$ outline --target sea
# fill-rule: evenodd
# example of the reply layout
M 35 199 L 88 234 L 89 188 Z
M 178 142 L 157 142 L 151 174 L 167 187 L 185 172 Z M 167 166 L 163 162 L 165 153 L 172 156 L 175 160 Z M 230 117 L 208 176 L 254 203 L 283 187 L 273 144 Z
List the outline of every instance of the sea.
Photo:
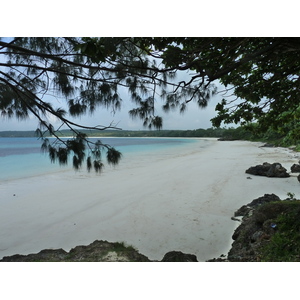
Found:
M 41 140 L 33 137 L 11 137 L 0 138 L 0 181 L 12 180 L 58 172 L 73 170 L 71 160 L 67 166 L 61 166 L 57 163 L 51 163 L 48 154 L 41 151 Z M 92 138 L 90 139 L 96 141 L 100 139 L 102 143 L 109 144 L 122 153 L 122 160 L 131 159 L 131 160 L 135 157 L 144 157 L 146 160 L 150 155 L 154 156 L 158 153 L 168 153 L 171 149 L 172 151 L 196 142 L 200 140 L 195 139 L 179 138 L 136 138 L 132 137 L 122 138 L 124 137 L 116 138 L 102 137 L 100 138 Z

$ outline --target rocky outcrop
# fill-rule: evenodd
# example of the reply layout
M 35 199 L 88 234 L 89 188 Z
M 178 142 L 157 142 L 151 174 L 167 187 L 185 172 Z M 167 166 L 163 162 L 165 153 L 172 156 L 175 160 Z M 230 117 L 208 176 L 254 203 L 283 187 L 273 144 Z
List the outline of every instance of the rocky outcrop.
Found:
M 36 254 L 7 256 L 3 258 L 0 262 L 107 262 L 111 261 L 118 262 L 149 262 L 150 260 L 145 256 L 139 253 L 137 250 L 130 246 L 125 246 L 124 243 L 112 243 L 105 241 L 99 241 L 97 240 L 89 245 L 85 246 L 78 246 L 74 248 L 67 252 L 62 249 L 49 249 L 43 250 Z
M 277 177 L 282 178 L 291 176 L 287 173 L 287 170 L 279 163 L 275 163 L 271 164 L 266 162 L 261 165 L 259 165 L 253 166 L 246 170 L 246 173 L 254 175 L 264 176 L 271 177 Z
M 281 201 L 277 195 L 273 194 L 265 194 L 265 195 L 254 200 L 246 205 L 244 205 L 234 213 L 235 217 L 243 216 L 241 225 L 233 232 L 232 238 L 234 241 L 230 250 L 228 254 L 227 261 L 257 261 L 258 254 L 256 250 L 260 247 L 264 240 L 269 239 L 270 234 L 274 233 L 276 229 L 272 228 L 270 218 L 274 216 L 262 214 L 258 208 L 268 203 Z
M 15 254 L 17 255 L 7 256 L 3 257 L 3 258 L 0 262 L 40 262 L 47 261 L 52 262 L 65 261 L 66 257 L 67 257 L 68 253 L 62 249 L 45 249 L 36 254 L 23 255 Z
M 293 164 L 291 167 L 291 172 L 294 173 L 300 173 L 300 164 Z
M 187 254 L 183 253 L 180 251 L 172 251 L 165 254 L 162 260 L 162 262 L 197 262 L 197 258 L 195 255 L 191 254 Z
M 282 200 L 276 195 L 274 194 L 265 194 L 265 195 L 256 199 L 255 199 L 251 202 L 246 205 L 250 207 L 252 208 L 255 208 L 263 204 L 273 202 Z
M 266 194 L 264 196 L 254 200 L 240 209 L 234 214 L 237 216 L 243 215 L 242 224 L 234 231 L 232 238 L 234 241 L 227 257 L 227 261 L 234 262 L 248 262 L 263 261 L 263 249 L 268 245 L 270 245 L 270 240 L 275 233 L 280 231 L 283 226 L 284 225 L 276 223 L 277 218 L 286 214 L 287 211 L 295 209 L 295 207 L 299 207 L 299 202 L 296 202 L 297 206 L 291 201 L 280 200 L 280 198 L 273 194 Z
M 280 201 L 280 199 L 277 195 L 273 194 L 265 194 L 264 196 L 260 197 L 245 205 L 244 205 L 234 213 L 234 217 L 241 217 L 239 216 L 245 217 L 249 216 L 253 211 L 254 209 L 263 204 L 272 202 L 276 201 Z
M 139 253 L 136 249 L 131 246 L 125 246 L 124 243 L 113 243 L 106 241 L 99 241 L 97 240 L 86 246 L 77 246 L 68 252 L 62 249 L 47 249 L 35 254 L 23 255 L 18 254 L 4 257 L 0 262 L 151 262 L 145 255 Z M 179 251 L 170 251 L 163 257 L 162 262 L 197 262 L 197 258 L 195 255 L 183 253 Z

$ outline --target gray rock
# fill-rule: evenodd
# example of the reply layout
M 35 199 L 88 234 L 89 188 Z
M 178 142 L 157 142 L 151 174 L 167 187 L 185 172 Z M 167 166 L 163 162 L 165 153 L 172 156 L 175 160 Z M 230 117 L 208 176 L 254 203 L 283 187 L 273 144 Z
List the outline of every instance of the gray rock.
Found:
M 254 175 L 266 176 L 268 175 L 266 175 L 271 166 L 272 165 L 266 162 L 261 165 L 259 165 L 253 166 L 246 170 L 246 173 Z
M 235 217 L 240 216 L 244 216 L 248 215 L 251 209 L 251 208 L 246 205 L 244 205 L 234 213 L 234 215 Z
M 258 241 L 261 236 L 262 236 L 264 232 L 260 230 L 259 230 L 255 232 L 254 233 L 251 237 L 251 241 L 252 243 Z
M 263 194 L 265 195 L 260 197 L 256 199 L 255 199 L 251 202 L 246 205 L 249 207 L 256 207 L 263 204 L 276 201 L 280 201 L 280 199 L 277 195 L 273 194 Z
M 43 250 L 36 254 L 7 256 L 3 258 L 0 262 L 77 262 L 81 261 L 88 262 L 100 262 L 117 261 L 140 262 L 149 262 L 150 260 L 131 246 L 125 246 L 124 243 L 118 243 L 120 242 L 113 243 L 106 241 L 101 241 L 97 240 L 92 243 L 86 246 L 77 246 L 68 252 L 67 252 L 62 249 L 47 249 Z M 110 256 L 109 254 L 111 253 L 116 255 Z
M 294 173 L 299 173 L 300 171 L 300 164 L 293 164 L 291 168 L 291 172 Z
M 275 163 L 271 165 L 267 173 L 267 177 L 281 177 L 279 178 L 285 177 L 289 177 L 290 175 L 288 174 L 286 169 L 279 163 Z
M 277 177 L 282 178 L 291 176 L 287 173 L 287 170 L 279 163 L 275 163 L 271 164 L 266 162 L 261 165 L 259 165 L 253 166 L 246 170 L 246 173 L 254 175 L 264 176 L 271 177 Z
M 192 254 L 187 254 L 183 253 L 180 251 L 172 251 L 165 254 L 162 260 L 162 262 L 198 262 L 196 256 Z

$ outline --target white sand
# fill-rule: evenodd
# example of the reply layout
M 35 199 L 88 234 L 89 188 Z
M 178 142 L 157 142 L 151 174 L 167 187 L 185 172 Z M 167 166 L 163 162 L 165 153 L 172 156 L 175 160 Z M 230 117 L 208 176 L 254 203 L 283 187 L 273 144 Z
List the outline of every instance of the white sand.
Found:
M 232 242 L 231 237 L 239 222 L 230 220 L 236 209 L 267 193 L 274 193 L 285 199 L 289 191 L 299 197 L 299 185 L 295 175 L 289 178 L 268 178 L 246 174 L 245 170 L 251 166 L 265 162 L 279 162 L 289 170 L 291 165 L 298 162 L 299 156 L 288 149 L 276 148 L 260 148 L 261 143 L 252 143 L 244 141 L 222 142 L 212 139 L 204 139 L 205 143 L 194 143 L 176 150 L 160 152 L 160 155 L 150 154 L 138 157 L 126 156 L 117 168 L 107 168 L 101 176 L 88 174 L 84 171 L 77 173 L 70 171 L 0 183 L 0 257 L 16 254 L 36 253 L 43 249 L 53 249 L 62 248 L 68 251 L 78 245 L 87 245 L 95 240 L 122 241 L 137 248 L 143 254 L 153 260 L 161 260 L 166 252 L 174 250 L 195 254 L 200 262 L 227 253 Z

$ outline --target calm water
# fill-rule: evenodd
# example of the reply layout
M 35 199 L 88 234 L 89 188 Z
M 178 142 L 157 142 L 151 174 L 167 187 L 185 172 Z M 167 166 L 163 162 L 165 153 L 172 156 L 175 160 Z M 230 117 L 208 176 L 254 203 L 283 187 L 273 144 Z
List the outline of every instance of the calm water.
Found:
M 41 141 L 34 138 L 0 138 L 0 181 L 33 176 L 35 176 L 47 173 L 68 170 L 72 168 L 71 163 L 66 166 L 60 166 L 56 163 L 52 164 L 47 154 L 41 152 Z M 113 146 L 123 154 L 123 159 L 126 159 L 126 155 L 129 156 L 136 154 L 142 155 L 151 152 L 151 154 L 155 155 L 156 151 L 179 147 L 186 145 L 188 143 L 192 143 L 196 141 L 192 139 L 164 138 L 100 138 L 102 142 Z M 95 141 L 99 139 L 96 137 Z

